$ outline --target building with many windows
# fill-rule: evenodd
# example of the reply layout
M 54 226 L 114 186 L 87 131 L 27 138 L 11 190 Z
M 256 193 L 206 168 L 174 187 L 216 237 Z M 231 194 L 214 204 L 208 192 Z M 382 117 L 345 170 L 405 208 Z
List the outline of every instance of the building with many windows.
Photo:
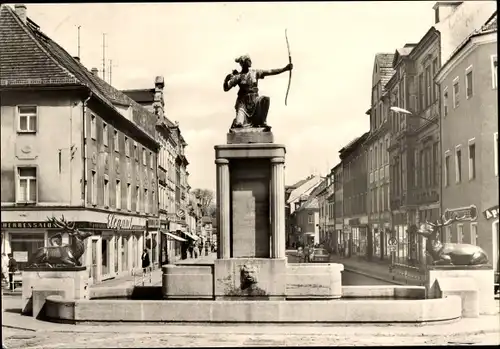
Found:
M 361 136 L 352 141 L 340 150 L 339 153 L 343 169 L 343 210 L 344 230 L 341 239 L 341 243 L 346 256 L 365 256 L 370 255 L 369 249 L 371 249 L 372 243 L 368 228 L 367 201 L 367 192 L 368 188 L 367 181 L 368 171 L 367 150 L 364 144 L 369 135 L 368 131 Z
M 487 253 L 494 268 L 498 272 L 499 254 L 499 246 L 498 242 L 499 232 L 498 207 L 499 198 L 498 165 L 498 104 L 497 73 L 497 17 L 496 12 L 480 30 L 473 32 L 455 51 L 441 69 L 436 79 L 442 94 L 441 110 L 443 170 L 442 179 L 443 206 L 445 215 L 449 218 L 453 216 L 462 217 L 460 221 L 446 227 L 444 237 L 448 242 L 467 243 L 481 246 Z
M 334 248 L 338 248 L 340 244 L 344 229 L 343 212 L 343 178 L 342 163 L 338 163 L 335 167 L 332 168 L 334 187 L 334 244 Z
M 144 247 L 149 247 L 153 262 L 158 251 L 158 243 L 153 236 L 147 234 L 148 222 L 158 217 L 156 166 L 159 146 L 155 139 L 156 116 L 99 78 L 95 70 L 89 71 L 82 65 L 78 57 L 73 57 L 41 31 L 38 25 L 28 18 L 26 5 L 17 4 L 14 11 L 10 6 L 2 5 L 0 12 L 0 40 L 1 142 L 2 151 L 1 174 L 1 214 L 2 252 L 12 252 L 22 267 L 39 247 L 50 245 L 51 237 L 61 232 L 47 221 L 47 217 L 65 218 L 79 229 L 92 231 L 94 235 L 86 241 L 86 250 L 81 263 L 87 266 L 92 282 L 131 273 L 134 268 L 141 268 L 140 257 Z M 63 243 L 68 243 L 71 237 L 62 235 Z
M 388 253 L 386 246 L 388 234 L 392 225 L 391 218 L 389 188 L 389 153 L 387 150 L 390 143 L 390 123 L 388 120 L 388 114 L 389 100 L 386 88 L 387 83 L 393 75 L 393 66 L 394 54 L 381 53 L 375 56 L 372 78 L 371 106 L 367 113 L 370 117 L 370 132 L 365 144 L 369 148 L 368 155 L 368 207 L 369 227 L 372 237 L 373 246 L 369 251 L 371 254 L 366 257 L 370 258 L 387 259 Z

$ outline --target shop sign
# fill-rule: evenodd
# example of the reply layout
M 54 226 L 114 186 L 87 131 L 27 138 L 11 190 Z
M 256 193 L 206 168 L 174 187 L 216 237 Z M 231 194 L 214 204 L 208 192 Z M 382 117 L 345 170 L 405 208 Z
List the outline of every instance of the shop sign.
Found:
M 489 208 L 483 212 L 484 215 L 486 219 L 497 218 L 499 214 L 499 205 L 497 205 L 490 208 Z
M 14 251 L 13 254 L 13 258 L 18 262 L 28 262 L 28 251 Z
M 477 219 L 477 207 L 474 205 L 470 205 L 472 206 L 453 209 L 446 209 L 444 213 L 444 217 L 448 220 L 453 218 L 459 220 L 468 220 L 473 221 Z
M 1 228 L 4 229 L 58 229 L 57 225 L 56 227 L 52 222 L 41 222 L 31 221 L 27 221 L 25 222 L 2 222 L 1 224 Z
M 129 230 L 140 229 L 144 229 L 144 226 L 133 224 L 134 222 L 134 217 L 129 217 L 121 216 L 121 217 L 114 214 L 110 214 L 108 215 L 107 224 L 107 229 L 120 230 L 124 229 Z
M 150 229 L 155 228 L 159 228 L 160 226 L 160 220 L 155 218 L 153 219 L 148 219 L 148 228 Z

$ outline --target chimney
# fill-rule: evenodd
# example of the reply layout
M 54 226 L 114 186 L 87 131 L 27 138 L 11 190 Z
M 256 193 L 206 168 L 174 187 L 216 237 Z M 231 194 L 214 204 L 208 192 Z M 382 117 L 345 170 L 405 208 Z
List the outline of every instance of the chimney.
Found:
M 16 15 L 20 18 L 22 22 L 26 24 L 27 22 L 27 8 L 25 4 L 16 4 L 15 7 L 15 11 Z
M 448 1 L 450 2 L 436 2 L 433 8 L 435 12 L 435 24 L 442 22 L 444 20 L 451 15 L 454 10 L 464 2 L 462 1 L 454 2 Z
M 98 69 L 94 67 L 94 68 L 91 69 L 92 74 L 96 76 L 98 76 Z
M 162 122 L 164 122 L 164 91 L 163 93 L 164 85 L 164 77 L 162 76 L 156 76 L 155 81 L 154 98 L 153 103 L 153 107 L 154 111 L 157 116 L 157 121 Z

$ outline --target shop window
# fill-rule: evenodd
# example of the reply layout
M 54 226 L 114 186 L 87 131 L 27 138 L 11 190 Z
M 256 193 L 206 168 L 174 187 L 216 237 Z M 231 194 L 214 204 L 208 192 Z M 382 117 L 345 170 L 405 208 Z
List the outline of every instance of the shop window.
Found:
M 463 241 L 463 224 L 457 224 L 457 243 L 462 243 Z
M 18 132 L 23 133 L 35 133 L 37 130 L 37 106 L 19 106 L 17 110 L 18 110 Z
M 109 255 L 110 253 L 109 248 L 110 242 L 109 237 L 104 237 L 102 238 L 101 247 L 101 264 L 102 262 L 101 273 L 103 275 L 107 275 L 110 273 L 109 266 Z
M 38 249 L 45 246 L 45 232 L 32 233 L 16 232 L 9 234 L 10 240 L 11 250 L 18 263 L 18 266 L 20 270 L 27 266 L 27 262 L 31 259 Z
M 115 236 L 114 251 L 114 272 L 117 273 L 119 272 L 119 258 L 120 251 L 121 237 L 118 235 Z
M 37 167 L 18 167 L 17 170 L 18 177 L 17 188 L 17 202 L 24 203 L 37 203 Z

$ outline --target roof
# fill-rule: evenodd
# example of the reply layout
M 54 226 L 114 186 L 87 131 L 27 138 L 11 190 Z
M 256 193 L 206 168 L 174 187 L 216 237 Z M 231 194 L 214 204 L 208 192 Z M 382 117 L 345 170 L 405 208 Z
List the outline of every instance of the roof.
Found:
M 404 57 L 409 55 L 412 51 L 418 44 L 405 44 L 405 46 L 401 48 L 398 48 L 393 56 L 392 66 L 395 67 L 401 57 Z
M 123 93 L 134 100 L 139 103 L 153 103 L 154 99 L 155 89 L 151 88 L 153 89 L 137 89 L 121 90 L 122 94 Z
M 378 53 L 380 54 L 376 54 L 375 59 L 379 67 L 379 71 L 382 87 L 385 88 L 385 86 L 391 77 L 394 73 L 394 71 L 392 67 L 392 63 L 394 58 L 394 54 L 384 53 Z
M 299 208 L 298 210 L 309 209 L 319 209 L 319 203 L 317 197 L 313 196 L 310 196 Z
M 78 60 L 74 58 L 65 50 L 41 31 L 38 25 L 28 18 L 25 25 L 10 6 L 2 5 L 0 11 L 0 69 L 2 73 L 0 80 L 1 86 L 53 86 L 76 85 L 89 88 L 96 97 L 119 113 L 115 105 L 128 106 L 132 107 L 133 121 L 134 125 L 154 140 L 156 116 L 123 93 L 113 87 L 86 69 Z
M 445 64 L 443 64 L 439 72 L 443 71 L 449 64 L 456 55 L 469 43 L 472 38 L 479 36 L 493 33 L 497 32 L 497 12 L 496 10 L 485 23 L 482 27 L 477 30 L 475 30 L 465 38 L 465 40 L 454 50 Z
M 365 132 L 362 136 L 358 137 L 352 141 L 350 142 L 339 151 L 341 159 L 350 154 L 356 147 L 360 145 L 365 141 L 368 136 L 370 132 Z

